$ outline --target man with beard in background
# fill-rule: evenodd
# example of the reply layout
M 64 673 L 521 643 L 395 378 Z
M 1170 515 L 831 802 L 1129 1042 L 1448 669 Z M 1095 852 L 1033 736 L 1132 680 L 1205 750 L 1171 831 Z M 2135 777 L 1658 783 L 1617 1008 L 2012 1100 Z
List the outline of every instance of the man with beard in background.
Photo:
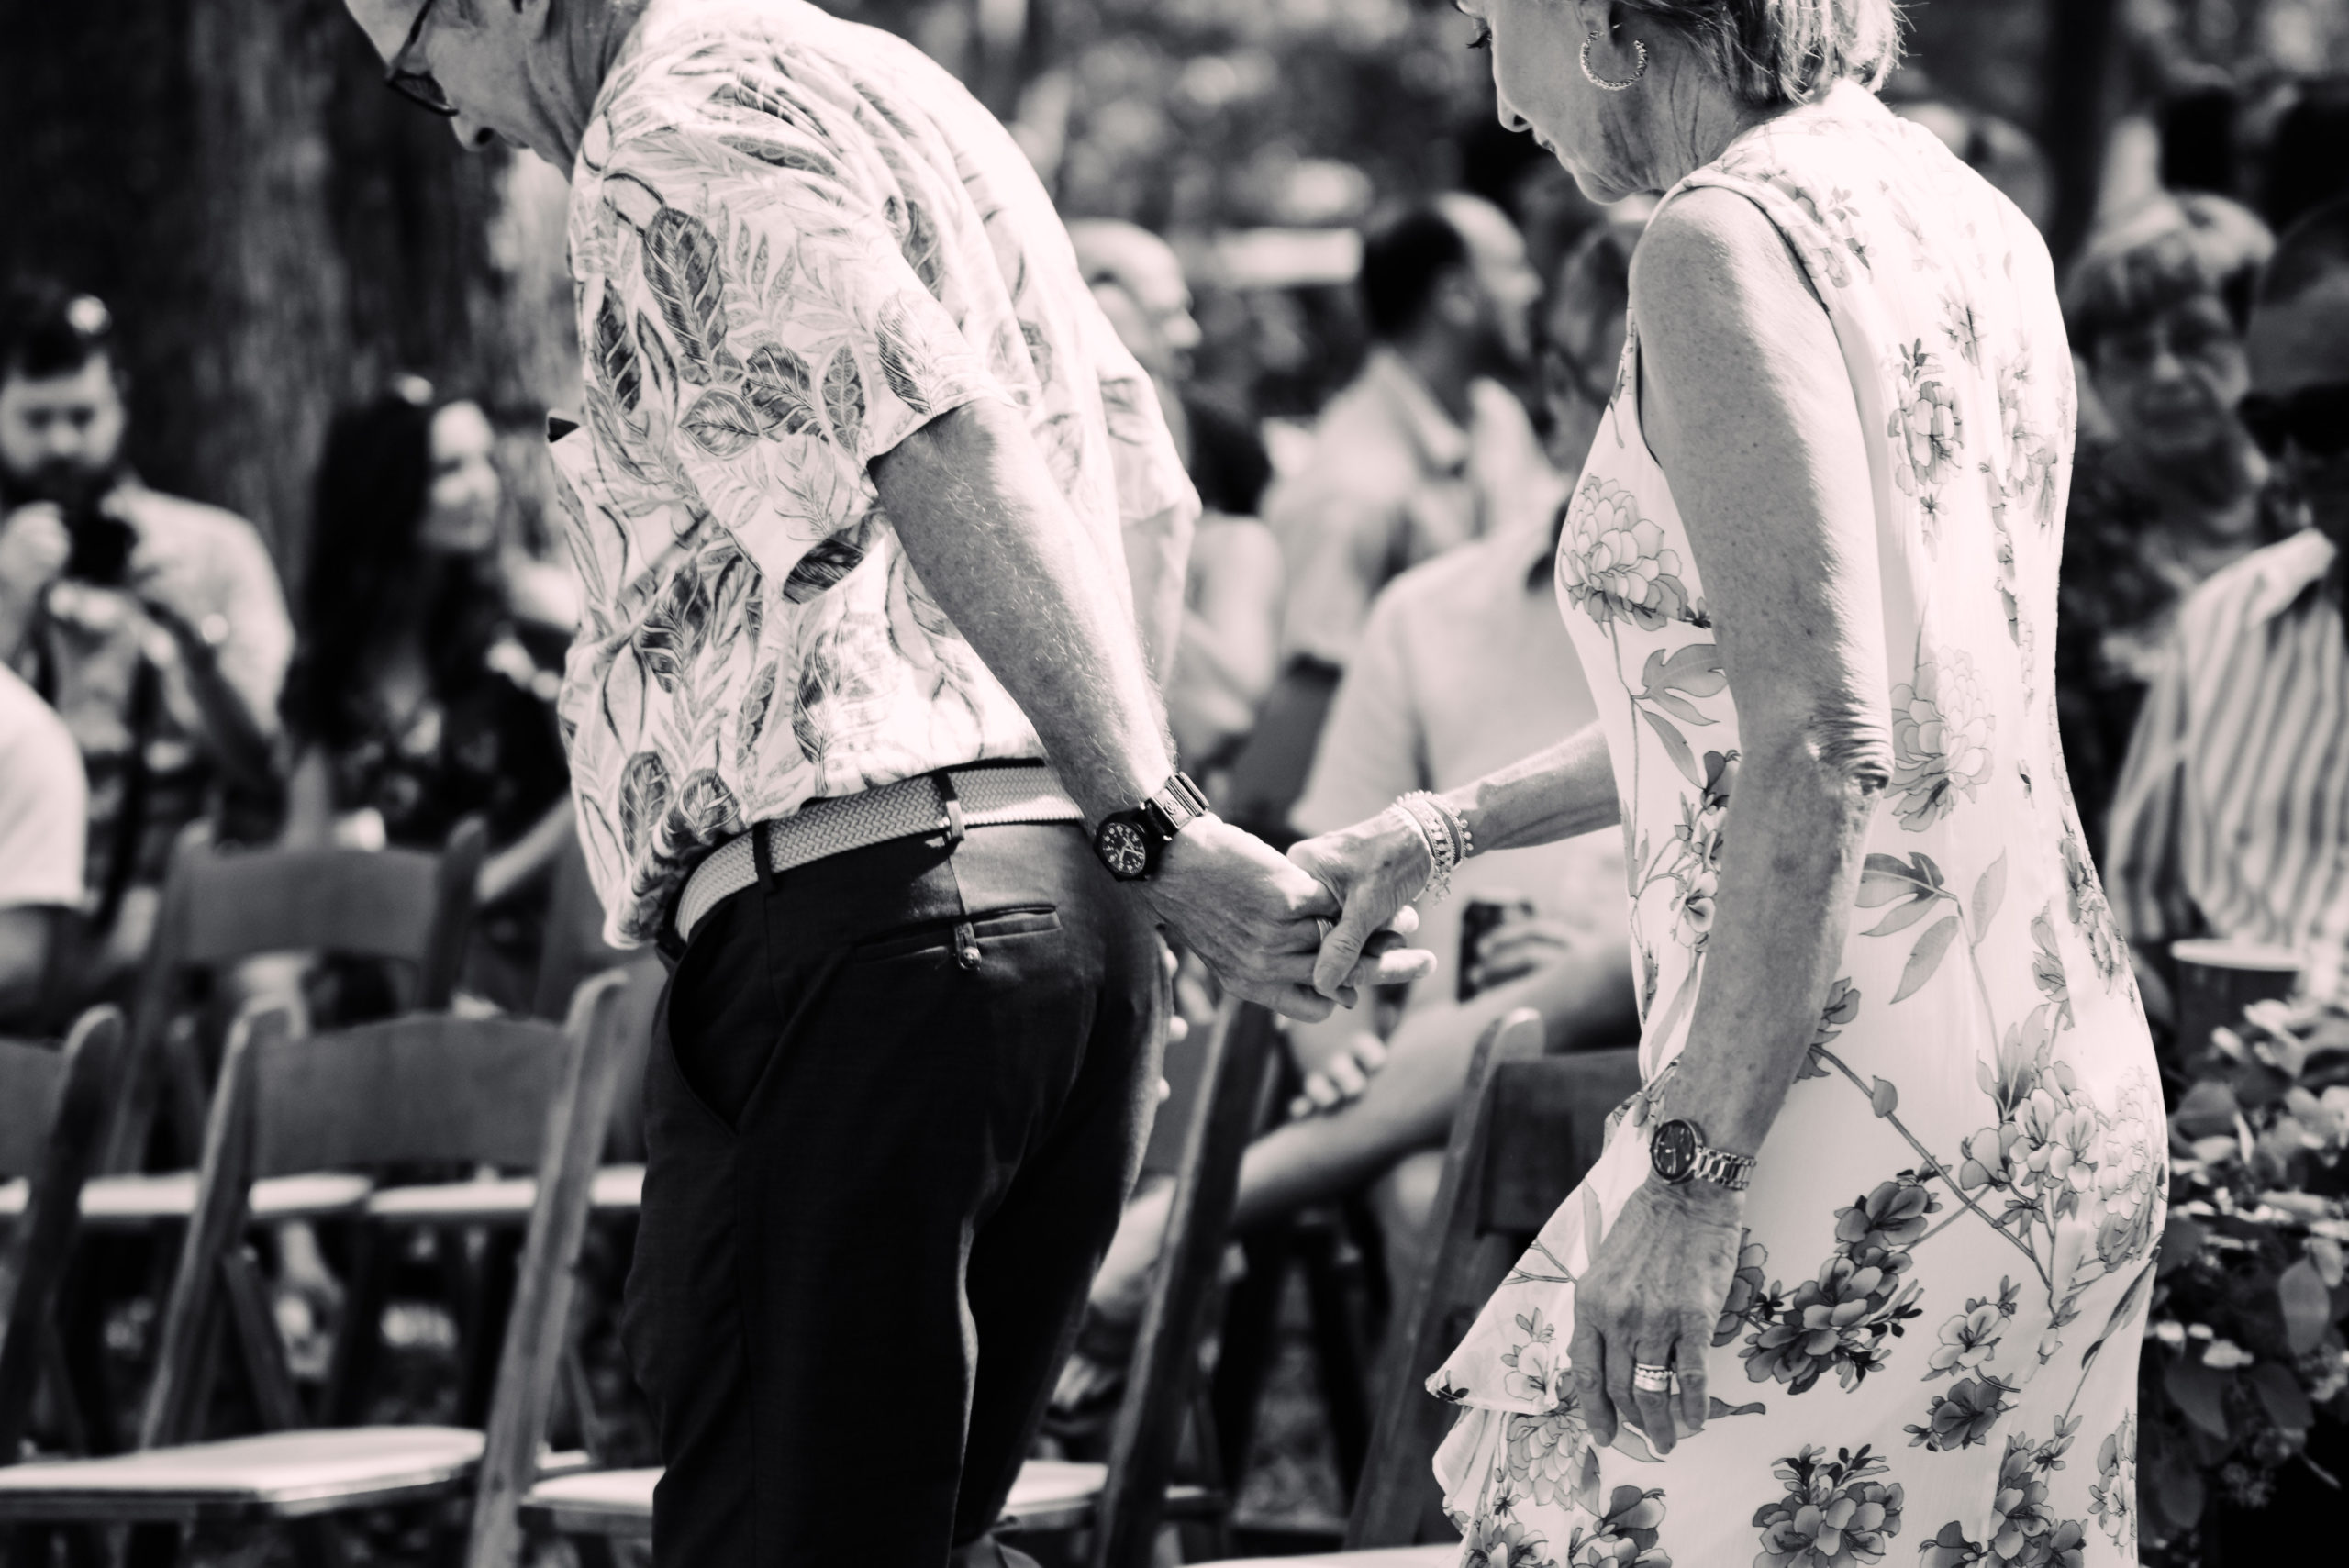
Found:
M 273 787 L 271 742 L 293 634 L 274 567 L 255 528 L 233 514 L 148 489 L 122 456 L 128 418 L 111 313 L 98 298 L 38 280 L 16 284 L 0 300 L 0 655 L 57 710 L 80 749 L 89 779 L 85 911 L 93 951 L 82 983 L 100 987 L 135 965 L 146 946 L 172 842 L 188 823 L 217 808 L 225 789 L 266 798 Z

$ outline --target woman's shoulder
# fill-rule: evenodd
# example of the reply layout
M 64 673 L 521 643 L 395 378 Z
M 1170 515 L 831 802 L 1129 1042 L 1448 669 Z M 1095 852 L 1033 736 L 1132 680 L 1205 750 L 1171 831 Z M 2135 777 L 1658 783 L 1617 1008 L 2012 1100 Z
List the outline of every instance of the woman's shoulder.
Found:
M 1676 339 L 1695 344 L 1725 334 L 1746 339 L 1783 334 L 1794 307 L 1822 303 L 1819 289 L 1798 262 L 1779 226 L 1753 201 L 1731 189 L 1699 185 L 1684 187 L 1652 218 L 1631 263 L 1630 282 L 1631 310 L 1643 343 L 1659 348 Z

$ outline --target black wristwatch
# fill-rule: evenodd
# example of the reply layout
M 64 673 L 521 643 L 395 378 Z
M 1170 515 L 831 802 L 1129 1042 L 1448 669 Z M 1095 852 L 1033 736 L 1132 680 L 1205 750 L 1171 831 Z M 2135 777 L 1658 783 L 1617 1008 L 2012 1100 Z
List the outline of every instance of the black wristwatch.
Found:
M 1156 874 L 1164 847 L 1176 834 L 1211 810 L 1206 795 L 1188 776 L 1177 771 L 1160 789 L 1133 809 L 1108 815 L 1098 825 L 1094 835 L 1094 851 L 1113 877 L 1120 882 L 1148 880 Z
M 1706 1146 L 1701 1127 L 1686 1118 L 1674 1118 L 1658 1125 L 1650 1137 L 1651 1164 L 1656 1175 L 1666 1184 L 1676 1185 L 1701 1178 L 1732 1191 L 1744 1191 L 1749 1185 L 1756 1162 L 1753 1157 L 1731 1154 Z

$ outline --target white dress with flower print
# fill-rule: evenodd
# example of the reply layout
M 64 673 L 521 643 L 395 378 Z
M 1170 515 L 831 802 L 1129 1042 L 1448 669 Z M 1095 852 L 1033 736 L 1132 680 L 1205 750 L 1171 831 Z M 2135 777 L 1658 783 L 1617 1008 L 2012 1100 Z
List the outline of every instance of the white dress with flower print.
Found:
M 1871 439 L 1896 773 L 1871 830 L 1848 943 L 1807 1062 L 1759 1157 L 1740 1268 L 1709 1355 L 1713 1420 L 1661 1460 L 1629 1429 L 1607 1450 L 1590 1445 L 1566 1367 L 1576 1277 L 1646 1170 L 1644 1092 L 1629 1104 L 1607 1149 L 1429 1386 L 1464 1408 L 1436 1464 L 1472 1568 L 1831 1567 L 1896 1559 L 1932 1567 L 2134 1563 L 2134 1375 L 2164 1201 L 2162 1108 L 2147 1033 L 2121 944 L 2086 854 L 2056 742 L 2051 693 L 2056 573 L 2074 421 L 2071 367 L 2046 250 L 2023 217 L 1929 135 L 1850 83 L 1750 133 L 1687 182 L 1745 195 L 1786 234 L 1829 311 Z M 1739 735 L 1696 557 L 1638 423 L 1636 330 L 1614 402 L 1573 500 L 1557 562 L 1560 598 L 1605 717 L 1624 812 L 1649 1090 L 1682 1050 L 1703 972 Z

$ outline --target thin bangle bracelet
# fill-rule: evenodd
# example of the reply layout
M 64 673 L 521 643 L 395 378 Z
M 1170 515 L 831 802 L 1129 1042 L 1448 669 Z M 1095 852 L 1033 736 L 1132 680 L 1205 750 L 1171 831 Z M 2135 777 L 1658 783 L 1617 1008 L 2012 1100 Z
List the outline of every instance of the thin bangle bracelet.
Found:
M 1428 855 L 1429 862 L 1429 875 L 1409 902 L 1426 895 L 1428 889 L 1435 884 L 1442 858 L 1426 824 L 1399 798 L 1387 808 L 1417 834 Z

